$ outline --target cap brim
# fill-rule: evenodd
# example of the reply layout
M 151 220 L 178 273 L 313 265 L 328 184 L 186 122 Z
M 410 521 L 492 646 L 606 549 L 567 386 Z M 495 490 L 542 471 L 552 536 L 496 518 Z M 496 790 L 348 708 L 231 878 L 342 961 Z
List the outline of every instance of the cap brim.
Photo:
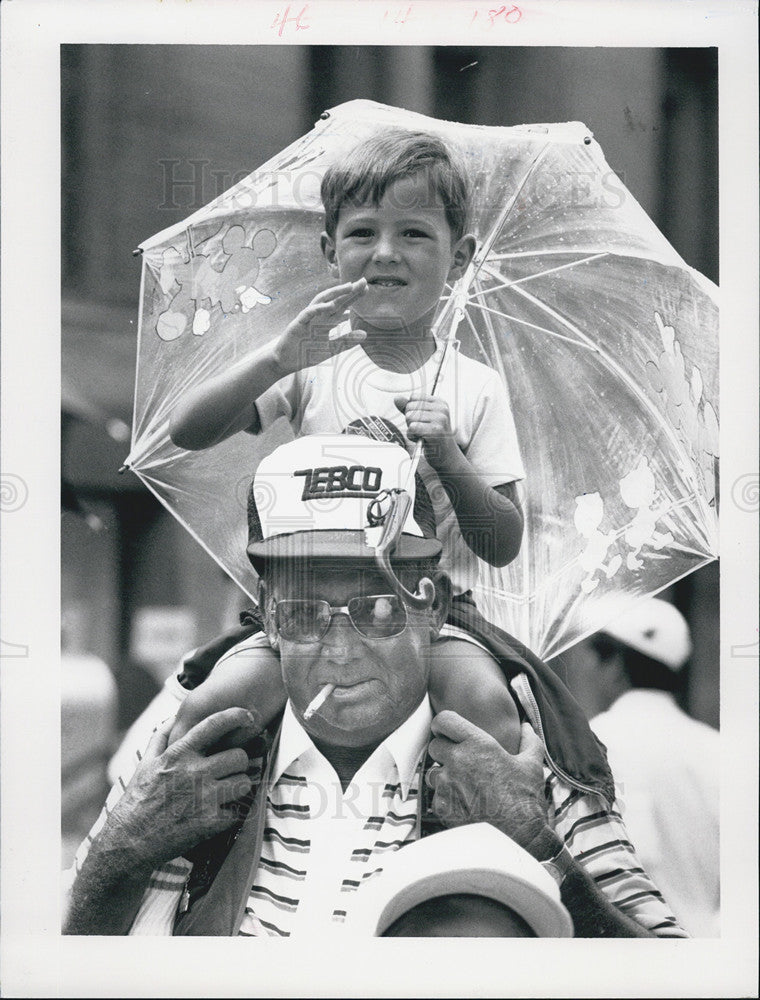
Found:
M 251 543 L 246 547 L 251 564 L 257 569 L 268 561 L 294 559 L 324 560 L 336 558 L 375 562 L 375 548 L 366 544 L 364 530 L 336 530 L 298 532 L 274 537 L 263 541 Z M 439 557 L 442 546 L 438 539 L 402 534 L 391 556 L 392 563 L 417 561 Z
M 393 922 L 421 903 L 446 895 L 459 893 L 480 895 L 503 905 L 525 920 L 538 937 L 573 937 L 573 924 L 561 901 L 553 899 L 524 878 L 487 868 L 481 869 L 473 868 L 465 870 L 442 871 L 432 875 L 424 876 L 408 884 L 387 903 L 378 916 L 374 934 L 380 937 Z

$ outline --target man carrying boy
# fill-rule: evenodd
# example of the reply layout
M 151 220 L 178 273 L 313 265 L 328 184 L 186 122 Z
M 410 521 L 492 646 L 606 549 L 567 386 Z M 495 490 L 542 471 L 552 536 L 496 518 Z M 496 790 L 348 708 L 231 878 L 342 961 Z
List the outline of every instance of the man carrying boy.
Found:
M 561 778 L 530 723 L 516 724 L 519 753 L 510 755 L 494 738 L 452 711 L 432 715 L 427 696 L 430 647 L 448 611 L 449 580 L 435 567 L 440 548 L 421 503 L 411 509 L 392 559 L 405 587 L 430 594 L 425 607 L 411 607 L 398 597 L 375 566 L 374 547 L 367 535 L 367 508 L 381 490 L 400 487 L 409 468 L 408 454 L 396 445 L 344 435 L 300 439 L 278 448 L 260 464 L 254 486 L 279 498 L 276 510 L 251 509 L 249 556 L 262 579 L 260 598 L 267 633 L 255 641 L 277 647 L 288 703 L 269 731 L 260 781 L 248 777 L 248 755 L 240 748 L 220 749 L 221 738 L 237 732 L 239 744 L 261 728 L 243 708 L 229 708 L 203 720 L 168 748 L 169 723 L 158 730 L 129 783 L 116 785 L 103 815 L 80 852 L 65 930 L 73 934 L 311 935 L 340 929 L 364 883 L 382 870 L 384 857 L 424 835 L 432 820 L 449 827 L 484 821 L 496 826 L 546 866 L 559 883 L 578 936 L 684 936 L 636 858 L 620 820 L 588 760 L 577 776 Z M 342 489 L 329 498 L 303 496 L 302 471 L 318 467 L 325 457 L 368 483 L 367 490 Z M 306 710 L 327 684 L 334 690 L 311 718 Z M 248 814 L 240 821 L 241 798 Z
M 524 475 L 514 422 L 498 372 L 452 350 L 439 372 L 444 346 L 434 335 L 434 318 L 448 281 L 453 284 L 469 269 L 475 250 L 475 238 L 467 231 L 468 197 L 465 173 L 445 144 L 433 135 L 394 128 L 377 133 L 327 170 L 321 187 L 326 219 L 320 245 L 330 271 L 342 283 L 317 295 L 278 338 L 182 397 L 171 415 L 171 435 L 176 445 L 190 449 L 209 448 L 240 430 L 258 434 L 284 416 L 295 434 L 340 433 L 349 428 L 385 440 L 399 440 L 410 452 L 418 440 L 424 444 L 419 471 L 434 503 L 438 537 L 444 546 L 440 566 L 452 579 L 455 608 L 473 624 L 487 627 L 471 597 L 481 560 L 499 568 L 514 559 L 520 548 L 523 520 L 516 484 Z M 504 722 L 515 710 L 495 661 L 471 638 L 472 628 L 451 622 L 434 650 L 431 689 L 434 709 L 452 708 L 491 733 L 507 750 L 517 749 Z M 263 650 L 257 669 L 235 679 L 229 664 L 226 691 L 237 696 L 225 699 L 220 675 L 200 694 L 185 707 L 189 725 L 214 708 L 267 701 L 279 707 L 284 700 L 275 659 Z

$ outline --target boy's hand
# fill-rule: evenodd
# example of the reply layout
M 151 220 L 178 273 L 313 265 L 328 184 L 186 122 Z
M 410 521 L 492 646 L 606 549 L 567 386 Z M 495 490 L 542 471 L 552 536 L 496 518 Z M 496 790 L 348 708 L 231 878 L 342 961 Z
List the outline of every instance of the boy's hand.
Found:
M 446 401 L 440 397 L 418 393 L 413 393 L 407 397 L 399 396 L 394 399 L 395 404 L 405 415 L 407 423 L 407 436 L 410 441 L 422 440 L 424 445 L 424 455 L 433 469 L 447 468 L 460 453 L 451 426 L 449 408 Z
M 363 330 L 349 330 L 340 336 L 331 335 L 330 331 L 341 319 L 347 308 L 367 291 L 367 280 L 363 278 L 336 286 L 317 294 L 311 302 L 288 326 L 274 347 L 277 363 L 285 375 L 319 363 L 353 346 L 367 337 Z

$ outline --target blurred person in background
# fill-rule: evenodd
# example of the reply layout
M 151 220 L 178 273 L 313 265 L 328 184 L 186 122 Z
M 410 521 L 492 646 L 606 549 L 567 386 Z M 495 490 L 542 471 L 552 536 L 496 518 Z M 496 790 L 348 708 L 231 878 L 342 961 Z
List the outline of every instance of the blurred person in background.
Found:
M 588 715 L 592 729 L 607 748 L 623 818 L 644 868 L 649 872 L 684 927 L 694 936 L 719 936 L 719 734 L 715 729 L 689 716 L 677 704 L 692 646 L 689 628 L 681 613 L 671 604 L 655 597 L 640 602 L 576 647 L 566 682 Z

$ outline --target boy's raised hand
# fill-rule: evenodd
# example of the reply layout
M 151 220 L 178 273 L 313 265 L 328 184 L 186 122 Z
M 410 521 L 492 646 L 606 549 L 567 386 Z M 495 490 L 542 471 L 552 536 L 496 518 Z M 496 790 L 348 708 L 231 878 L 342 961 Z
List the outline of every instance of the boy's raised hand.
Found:
M 274 347 L 278 365 L 285 375 L 319 363 L 336 354 L 348 349 L 366 338 L 366 332 L 352 328 L 337 336 L 333 330 L 349 306 L 366 292 L 367 282 L 364 277 L 356 281 L 341 284 L 318 293 L 288 326 Z

